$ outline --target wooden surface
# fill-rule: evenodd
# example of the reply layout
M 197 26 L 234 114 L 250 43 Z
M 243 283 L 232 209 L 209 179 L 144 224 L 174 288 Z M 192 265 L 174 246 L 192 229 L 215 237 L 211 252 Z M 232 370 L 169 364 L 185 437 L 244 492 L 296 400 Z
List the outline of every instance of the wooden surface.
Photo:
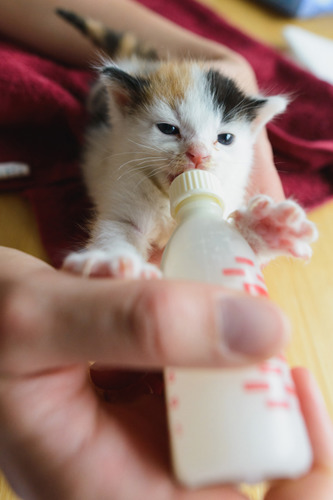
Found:
M 279 259 L 270 264 L 265 273 L 271 297 L 286 311 L 293 325 L 293 337 L 287 353 L 289 361 L 292 365 L 303 365 L 309 367 L 315 375 L 321 387 L 333 419 L 333 367 L 332 359 L 333 347 L 333 261 L 331 257 L 333 245 L 333 201 L 312 212 L 309 217 L 318 225 L 320 236 L 319 240 L 314 246 L 314 255 L 311 263 L 306 265 L 287 259 Z M 280 49 L 286 48 L 281 32 L 284 25 L 290 23 L 304 27 L 314 32 L 333 38 L 333 16 L 304 21 L 292 21 L 264 8 L 249 0 L 200 0 L 251 35 Z M 16 195 L 1 195 L 0 200 L 0 245 L 10 246 L 25 251 L 46 260 L 46 254 L 41 245 L 36 224 L 29 205 Z M 4 479 L 0 476 L 0 500 L 13 500 L 17 498 L 9 489 Z M 250 498 L 258 500 L 262 497 L 263 488 L 258 487 L 248 491 Z
M 255 38 L 271 45 L 280 50 L 285 50 L 287 47 L 282 35 L 282 30 L 286 24 L 291 24 L 302 27 L 322 36 L 333 38 L 333 15 L 304 20 L 292 19 L 286 17 L 254 0 L 199 0 L 236 26 Z

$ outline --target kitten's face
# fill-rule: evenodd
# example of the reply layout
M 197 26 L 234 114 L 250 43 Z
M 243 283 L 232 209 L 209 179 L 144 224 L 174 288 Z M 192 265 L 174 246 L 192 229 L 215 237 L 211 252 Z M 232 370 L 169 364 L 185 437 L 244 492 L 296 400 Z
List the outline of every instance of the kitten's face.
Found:
M 285 106 L 285 100 L 279 97 L 264 99 L 248 97 L 238 89 L 234 82 L 213 71 L 205 71 L 196 63 L 163 63 L 147 76 L 142 76 L 136 79 L 113 67 L 105 71 L 110 81 L 112 106 L 111 113 L 114 118 L 114 126 L 120 133 L 114 131 L 117 137 L 117 148 L 126 151 L 130 151 L 136 160 L 128 164 L 128 169 L 141 168 L 166 190 L 175 177 L 186 170 L 195 168 L 211 170 L 220 178 L 226 195 L 231 186 L 244 186 L 252 163 L 252 154 L 253 144 L 260 128 L 277 112 L 281 111 Z

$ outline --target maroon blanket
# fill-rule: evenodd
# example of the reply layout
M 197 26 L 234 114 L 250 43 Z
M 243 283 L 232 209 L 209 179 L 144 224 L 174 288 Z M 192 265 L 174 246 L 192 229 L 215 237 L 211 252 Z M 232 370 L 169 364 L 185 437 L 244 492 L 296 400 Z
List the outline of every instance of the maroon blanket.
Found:
M 78 159 L 85 120 L 84 101 L 92 75 L 86 72 L 69 68 L 3 41 L 0 45 L 0 161 L 22 161 L 31 165 L 32 173 L 30 177 L 0 182 L 0 191 L 19 190 L 29 199 L 36 213 L 43 241 L 53 263 L 58 266 L 66 250 L 78 244 L 84 236 L 83 228 L 89 215 L 89 205 L 79 178 Z M 333 86 L 320 81 L 306 72 L 300 69 L 273 50 L 243 34 L 210 11 L 192 0 L 167 0 L 140 0 L 143 4 L 175 22 L 197 33 L 226 45 L 244 55 L 254 68 L 261 88 L 272 93 L 292 93 L 295 97 L 286 114 L 269 127 L 269 133 L 278 167 L 287 196 L 291 195 L 308 208 L 318 205 L 333 195 Z

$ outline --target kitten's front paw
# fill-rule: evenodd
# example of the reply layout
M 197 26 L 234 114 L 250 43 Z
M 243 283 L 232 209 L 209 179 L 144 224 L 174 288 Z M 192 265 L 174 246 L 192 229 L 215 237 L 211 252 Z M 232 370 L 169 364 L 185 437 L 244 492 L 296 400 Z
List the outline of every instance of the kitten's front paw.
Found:
M 155 265 L 145 262 L 141 256 L 133 252 L 122 253 L 99 250 L 87 250 L 70 254 L 65 260 L 63 264 L 63 269 L 67 271 L 89 277 L 107 277 L 125 279 L 157 279 L 162 277 L 161 272 Z
M 236 211 L 230 216 L 234 225 L 246 239 L 257 254 L 270 258 L 280 255 L 291 255 L 298 258 L 309 259 L 313 253 L 310 244 L 317 239 L 318 234 L 315 224 L 308 220 L 305 211 L 295 202 L 291 200 L 286 200 L 278 203 L 274 202 L 271 198 L 265 195 L 258 195 L 250 200 L 248 207 Z

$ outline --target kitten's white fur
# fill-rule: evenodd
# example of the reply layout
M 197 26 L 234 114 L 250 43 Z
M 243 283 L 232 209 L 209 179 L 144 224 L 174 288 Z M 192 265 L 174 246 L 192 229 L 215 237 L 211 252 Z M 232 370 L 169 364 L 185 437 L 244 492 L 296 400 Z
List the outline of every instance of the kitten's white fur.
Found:
M 221 181 L 227 216 L 242 206 L 253 159 L 253 147 L 259 133 L 268 121 L 286 108 L 287 100 L 281 96 L 268 97 L 265 104 L 258 112 L 257 118 L 252 122 L 238 118 L 225 123 L 221 111 L 214 103 L 201 65 L 193 62 L 191 66 L 191 81 L 183 98 L 176 106 L 170 106 L 167 100 L 156 97 L 138 113 L 125 113 L 120 93 L 124 91 L 118 83 L 102 75 L 101 80 L 108 90 L 112 128 L 105 124 L 90 130 L 83 166 L 84 177 L 90 195 L 96 206 L 96 217 L 92 226 L 91 239 L 86 249 L 70 254 L 65 261 L 64 267 L 77 273 L 118 276 L 151 277 L 158 274 L 155 268 L 146 262 L 152 247 L 163 248 L 171 234 L 174 224 L 169 211 L 168 189 L 172 178 L 191 166 L 185 152 L 192 147 L 199 148 L 209 159 L 203 162 L 202 168 L 206 168 L 213 172 Z M 159 67 L 159 62 L 143 62 L 133 58 L 117 64 L 119 68 L 132 74 L 148 75 Z M 178 127 L 181 132 L 180 136 L 162 134 L 157 127 L 157 123 L 167 123 Z M 232 133 L 236 139 L 231 145 L 225 146 L 216 141 L 220 133 Z

